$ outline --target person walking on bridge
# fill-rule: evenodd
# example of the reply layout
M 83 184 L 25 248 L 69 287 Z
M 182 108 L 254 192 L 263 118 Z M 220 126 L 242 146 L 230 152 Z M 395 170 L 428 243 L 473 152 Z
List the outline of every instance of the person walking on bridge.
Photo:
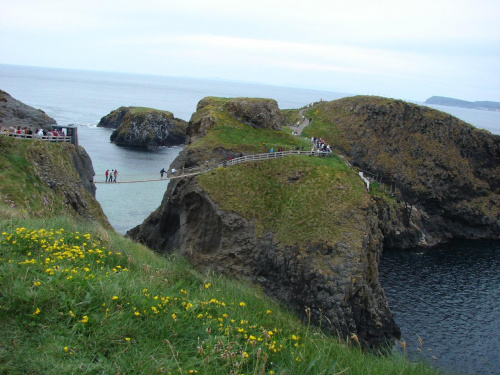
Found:
M 115 169 L 113 174 L 114 176 L 113 182 L 116 182 L 117 177 L 118 173 L 116 169 Z
M 164 168 L 162 168 L 160 172 L 161 178 L 162 180 L 163 178 L 163 176 L 166 172 Z
M 110 169 L 106 170 L 105 174 L 106 182 L 105 180 L 106 184 L 108 182 L 109 174 L 109 170 Z

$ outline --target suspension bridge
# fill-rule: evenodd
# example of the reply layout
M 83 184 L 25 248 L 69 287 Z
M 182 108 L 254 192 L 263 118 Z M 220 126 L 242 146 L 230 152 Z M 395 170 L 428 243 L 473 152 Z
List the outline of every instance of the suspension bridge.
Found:
M 158 181 L 166 181 L 194 176 L 211 171 L 218 168 L 222 168 L 235 165 L 246 162 L 250 162 L 261 161 L 294 155 L 300 155 L 324 157 L 332 155 L 331 153 L 315 150 L 307 151 L 295 150 L 293 151 L 280 151 L 269 153 L 247 155 L 220 162 L 207 162 L 203 165 L 192 168 L 183 168 L 174 172 L 170 170 L 165 173 L 164 177 L 160 177 L 160 173 L 136 175 L 119 174 L 117 177 L 116 182 L 106 182 L 105 179 L 95 179 L 94 183 L 99 184 L 114 183 L 136 183 Z

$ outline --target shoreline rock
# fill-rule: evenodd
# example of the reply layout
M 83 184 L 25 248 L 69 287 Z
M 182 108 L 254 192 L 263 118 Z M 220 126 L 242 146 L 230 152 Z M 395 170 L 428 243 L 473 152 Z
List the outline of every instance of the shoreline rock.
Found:
M 110 137 L 110 141 L 118 145 L 139 147 L 149 149 L 155 148 L 161 146 L 171 146 L 185 143 L 187 122 L 181 119 L 175 118 L 171 112 L 141 107 L 120 107 L 102 118 L 97 126 L 115 129 Z

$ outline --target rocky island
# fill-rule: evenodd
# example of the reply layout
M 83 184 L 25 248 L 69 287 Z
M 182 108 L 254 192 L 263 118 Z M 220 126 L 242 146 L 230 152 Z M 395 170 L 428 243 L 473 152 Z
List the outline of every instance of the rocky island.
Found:
M 500 111 L 500 103 L 491 101 L 479 101 L 471 102 L 452 98 L 437 96 L 433 96 L 425 101 L 426 104 L 433 104 L 446 106 L 475 109 L 480 110 L 496 111 L 496 112 Z
M 154 148 L 160 146 L 169 146 L 183 144 L 185 140 L 185 135 L 187 126 L 187 122 L 181 119 L 175 118 L 171 112 L 141 107 L 120 107 L 102 118 L 97 126 L 115 129 L 111 135 L 110 140 L 118 145 L 142 147 L 145 148 Z

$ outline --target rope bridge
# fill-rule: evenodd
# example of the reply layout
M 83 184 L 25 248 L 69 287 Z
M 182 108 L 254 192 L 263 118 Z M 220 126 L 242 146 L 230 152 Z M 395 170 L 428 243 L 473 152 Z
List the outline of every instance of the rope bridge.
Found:
M 270 153 L 248 155 L 221 162 L 213 163 L 205 163 L 204 165 L 191 168 L 183 168 L 172 173 L 171 171 L 167 171 L 163 178 L 159 177 L 160 173 L 151 174 L 134 177 L 135 176 L 125 174 L 117 176 L 117 182 L 107 182 L 110 183 L 135 183 L 157 181 L 168 181 L 174 179 L 189 177 L 197 175 L 211 171 L 215 169 L 234 165 L 246 162 L 267 160 L 287 156 L 296 155 L 319 156 L 330 156 L 330 153 L 321 151 L 307 151 L 298 150 L 294 151 L 282 151 Z M 106 184 L 105 178 L 93 181 L 97 184 L 100 183 Z

